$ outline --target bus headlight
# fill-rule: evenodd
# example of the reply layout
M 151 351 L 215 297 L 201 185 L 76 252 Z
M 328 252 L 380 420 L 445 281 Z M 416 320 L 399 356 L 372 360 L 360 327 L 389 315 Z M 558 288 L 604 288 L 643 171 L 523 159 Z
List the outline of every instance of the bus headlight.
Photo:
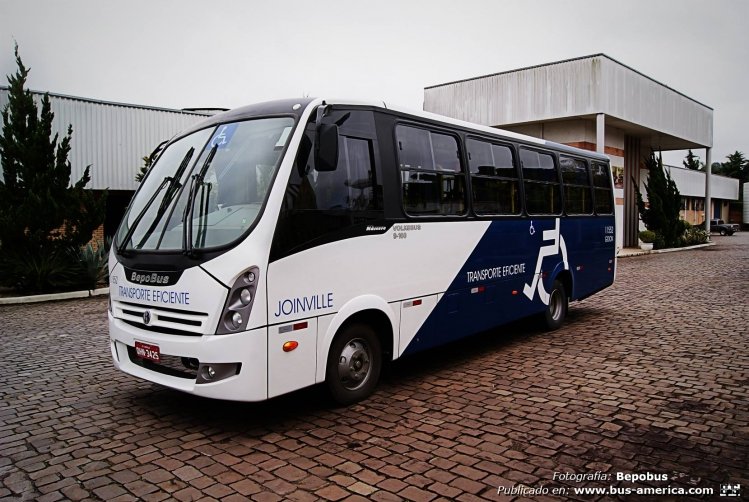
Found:
M 246 329 L 257 288 L 259 273 L 258 267 L 252 267 L 240 274 L 229 292 L 216 332 L 218 334 L 227 334 L 239 332 L 243 329 Z

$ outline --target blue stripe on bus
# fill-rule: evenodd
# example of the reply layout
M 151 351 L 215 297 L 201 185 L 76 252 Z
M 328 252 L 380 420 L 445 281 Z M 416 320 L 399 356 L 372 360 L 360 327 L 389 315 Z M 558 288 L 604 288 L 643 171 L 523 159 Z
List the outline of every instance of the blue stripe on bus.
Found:
M 541 301 L 538 286 L 531 292 L 527 285 L 532 285 L 540 249 L 554 242 L 543 240 L 545 230 L 554 235 L 558 218 L 526 219 L 493 221 L 433 310 L 404 351 L 404 355 L 417 352 L 484 331 L 502 324 L 543 312 L 547 305 Z M 615 256 L 615 245 L 613 233 L 614 216 L 559 218 L 559 232 L 566 248 L 568 269 L 572 279 L 571 300 L 583 298 L 613 283 L 613 260 Z M 558 274 L 565 270 L 561 250 L 558 255 L 542 257 L 542 289 L 548 292 Z

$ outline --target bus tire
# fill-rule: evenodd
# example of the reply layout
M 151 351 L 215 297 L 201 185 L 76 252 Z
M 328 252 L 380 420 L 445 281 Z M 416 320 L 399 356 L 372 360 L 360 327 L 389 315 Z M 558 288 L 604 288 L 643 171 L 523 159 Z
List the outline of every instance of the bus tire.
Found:
M 329 352 L 326 369 L 326 384 L 333 400 L 342 405 L 348 405 L 359 401 L 371 395 L 378 383 L 382 364 L 382 352 L 380 342 L 373 328 L 369 325 L 358 323 L 354 323 L 347 326 L 335 337 Z
M 543 316 L 544 325 L 547 330 L 555 330 L 562 326 L 566 316 L 568 308 L 568 296 L 565 287 L 559 280 L 555 280 L 551 291 L 549 295 L 549 302 Z

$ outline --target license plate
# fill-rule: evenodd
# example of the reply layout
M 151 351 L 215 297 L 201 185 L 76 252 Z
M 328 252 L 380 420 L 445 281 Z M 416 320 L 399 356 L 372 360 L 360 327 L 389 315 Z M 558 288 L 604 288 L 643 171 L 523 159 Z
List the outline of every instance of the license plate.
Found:
M 137 341 L 136 340 L 135 345 L 136 354 L 139 358 L 152 361 L 156 363 L 160 363 L 160 351 L 158 345 L 149 344 Z

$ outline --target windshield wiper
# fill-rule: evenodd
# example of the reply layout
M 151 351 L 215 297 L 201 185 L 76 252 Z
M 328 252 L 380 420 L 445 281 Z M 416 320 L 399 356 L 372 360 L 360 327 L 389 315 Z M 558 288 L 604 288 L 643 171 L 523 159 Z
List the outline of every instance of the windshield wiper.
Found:
M 187 152 L 181 163 L 174 177 L 165 177 L 162 182 L 143 208 L 138 214 L 133 223 L 129 228 L 122 241 L 117 249 L 118 254 L 123 255 L 127 254 L 126 245 L 132 238 L 136 228 L 151 206 L 160 192 L 168 185 L 167 192 L 162 202 L 153 223 L 141 241 L 141 245 L 153 230 L 174 196 L 176 192 L 182 185 L 178 182 L 194 153 L 194 149 L 192 146 Z
M 194 210 L 195 196 L 198 188 L 205 186 L 204 179 L 205 175 L 211 164 L 219 146 L 214 144 L 198 174 L 193 175 L 183 218 L 183 253 L 189 257 L 194 257 L 194 247 L 192 237 L 192 223 Z M 201 210 L 203 209 L 201 203 Z M 207 200 L 204 202 L 207 204 Z
M 207 235 L 209 201 L 210 199 L 210 192 L 212 188 L 212 184 L 203 182 L 200 186 L 200 202 L 199 206 L 200 210 L 198 217 L 199 223 L 198 234 L 195 240 L 197 245 L 204 248 Z

